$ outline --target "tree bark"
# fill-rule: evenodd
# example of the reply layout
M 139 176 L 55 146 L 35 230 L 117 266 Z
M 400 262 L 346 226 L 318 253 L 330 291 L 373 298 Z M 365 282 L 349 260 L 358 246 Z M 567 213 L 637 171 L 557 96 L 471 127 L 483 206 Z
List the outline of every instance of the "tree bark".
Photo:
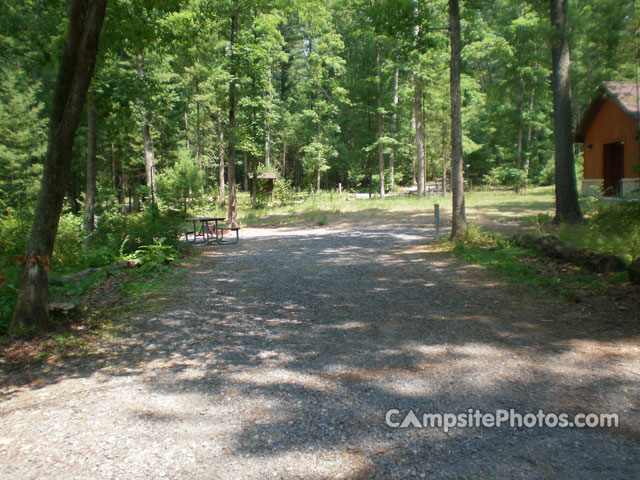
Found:
M 245 150 L 243 153 L 243 191 L 247 192 L 249 188 L 248 167 L 247 153 Z
M 185 138 L 186 138 L 186 148 L 188 152 L 190 149 L 189 127 L 188 124 L 188 113 L 186 109 L 184 112 Z
M 221 207 L 226 206 L 225 185 L 225 179 L 224 170 L 225 166 L 224 159 L 224 138 L 222 120 L 222 111 L 218 109 L 217 116 L 218 142 L 219 172 L 219 202 Z
M 200 113 L 200 102 L 196 100 L 196 153 L 197 161 L 200 173 L 204 176 L 204 169 L 202 159 L 201 136 Z M 196 94 L 199 95 L 199 87 L 196 83 Z M 204 191 L 206 185 L 203 185 L 202 190 Z M 207 180 L 205 176 L 205 184 Z
M 519 82 L 519 92 L 517 108 L 517 133 L 516 156 L 516 167 L 521 170 L 522 164 L 522 154 L 523 132 L 524 128 L 523 119 L 524 102 L 525 86 L 525 81 L 521 73 L 520 75 Z
M 529 121 L 527 135 L 527 150 L 526 154 L 524 158 L 524 163 L 523 168 L 525 172 L 525 190 L 528 186 L 528 180 L 530 165 L 530 161 L 532 150 L 533 129 L 533 125 L 532 121 Z M 535 95 L 536 87 L 535 89 L 535 82 L 532 89 L 531 96 L 529 106 L 529 112 L 531 116 L 534 112 L 535 106 Z
M 442 155 L 442 171 L 443 169 L 442 178 L 442 192 L 445 197 L 447 192 L 446 183 L 446 173 L 447 169 L 446 160 L 446 146 L 447 128 L 447 124 L 443 122 L 443 132 Z
M 96 117 L 96 109 L 95 98 L 93 94 L 89 93 L 87 97 L 87 124 L 88 128 L 87 137 L 87 154 L 86 177 L 85 202 L 84 209 L 83 227 L 86 237 L 84 247 L 86 251 L 90 244 L 90 238 L 89 234 L 94 231 L 94 212 L 96 189 L 96 154 L 97 140 Z
M 286 174 L 286 166 L 287 146 L 287 136 L 285 135 L 284 134 L 283 141 L 282 163 L 282 175 L 283 179 L 285 178 Z
M 519 81 L 519 92 L 517 110 L 517 133 L 516 156 L 516 168 L 521 169 L 522 167 L 522 150 L 524 129 L 523 116 L 524 105 L 525 85 L 525 81 L 524 76 L 520 72 Z M 520 185 L 516 185 L 515 192 L 519 193 L 520 189 Z
M 126 203 L 127 183 L 126 173 L 124 169 L 124 165 L 122 161 L 120 163 L 120 181 L 118 195 L 118 199 L 120 207 L 120 211 L 123 215 L 127 213 Z
M 271 106 L 273 103 L 272 73 L 270 67 L 268 74 L 269 80 L 269 102 L 266 114 L 265 127 L 265 165 L 270 167 L 271 161 L 271 131 L 270 124 Z
M 154 170 L 154 157 L 152 139 L 150 131 L 150 127 L 146 110 L 143 106 L 143 125 L 142 130 L 144 151 L 145 169 L 145 173 L 146 185 L 151 189 L 152 200 L 155 196 L 155 182 L 153 168 Z M 138 51 L 137 56 L 137 75 L 139 79 L 145 78 L 144 69 L 143 55 L 142 51 Z
M 115 193 L 116 189 L 116 173 L 115 150 L 115 146 L 114 142 L 111 142 L 111 160 L 112 176 L 111 180 L 112 188 L 112 193 Z
M 426 195 L 425 184 L 425 178 L 424 174 L 426 158 L 425 157 L 425 145 L 424 122 L 422 106 L 422 82 L 417 73 L 414 77 L 414 104 L 415 130 L 415 142 L 417 150 L 417 186 L 418 184 L 417 191 L 418 195 Z
M 381 86 L 380 50 L 378 41 L 375 44 L 376 68 L 376 89 L 377 111 L 378 141 L 378 169 L 380 185 L 379 186 L 379 192 L 381 197 L 385 197 L 385 177 L 384 173 L 385 167 L 383 146 L 380 142 L 383 135 L 383 116 L 382 109 Z
M 47 152 L 44 163 L 44 169 L 26 254 L 23 261 L 17 302 L 9 332 L 24 328 L 48 330 L 53 328 L 48 313 L 48 290 L 50 261 L 54 246 L 60 216 L 71 165 L 73 143 L 85 103 L 97 56 L 100 32 L 105 13 L 107 0 L 71 0 L 67 35 L 54 92 Z
M 392 116 L 392 120 L 393 138 L 396 139 L 397 135 L 398 126 L 397 125 L 397 112 L 399 100 L 399 70 L 400 69 L 396 68 L 394 78 L 394 91 L 393 102 L 394 108 Z M 390 175 L 391 173 L 390 184 L 392 190 L 395 186 L 395 145 L 392 144 L 389 159 Z
M 554 30 L 551 44 L 552 56 L 552 79 L 554 130 L 555 158 L 556 214 L 553 222 L 577 222 L 583 219 L 579 204 L 573 155 L 573 137 L 571 115 L 570 54 L 568 36 L 568 0 L 550 0 L 550 19 Z
M 449 20 L 451 40 L 451 57 L 450 80 L 451 102 L 451 170 L 452 204 L 452 221 L 451 240 L 464 238 L 467 228 L 467 222 L 465 209 L 463 169 L 462 145 L 461 86 L 460 82 L 461 66 L 461 42 L 460 23 L 459 0 L 449 0 Z
M 229 85 L 229 127 L 230 137 L 228 141 L 228 168 L 227 179 L 229 190 L 228 217 L 227 220 L 229 226 L 233 227 L 237 227 L 237 201 L 235 179 L 235 134 L 236 112 L 236 76 L 235 53 L 235 45 L 237 36 L 238 20 L 238 1 L 234 1 L 234 10 L 232 14 L 231 23 L 230 50 L 231 48 L 230 71 L 231 79 Z
M 416 154 L 411 156 L 411 163 L 412 179 L 411 186 L 417 186 L 416 169 L 416 159 L 418 155 L 417 150 L 417 136 L 415 135 L 416 127 L 415 113 L 415 109 L 412 109 L 411 122 L 412 131 L 414 132 L 414 144 L 416 147 Z

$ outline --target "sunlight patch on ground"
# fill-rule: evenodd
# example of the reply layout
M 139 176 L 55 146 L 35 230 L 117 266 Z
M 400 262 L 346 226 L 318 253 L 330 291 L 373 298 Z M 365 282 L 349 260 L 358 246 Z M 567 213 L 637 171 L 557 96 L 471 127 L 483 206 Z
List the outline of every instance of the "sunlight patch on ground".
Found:
M 325 392 L 336 392 L 336 385 L 332 382 L 328 382 L 320 376 L 308 374 L 291 370 L 280 368 L 259 368 L 238 373 L 234 373 L 229 376 L 231 380 L 241 383 L 247 383 L 259 386 L 265 386 L 287 384 L 296 385 L 314 390 Z

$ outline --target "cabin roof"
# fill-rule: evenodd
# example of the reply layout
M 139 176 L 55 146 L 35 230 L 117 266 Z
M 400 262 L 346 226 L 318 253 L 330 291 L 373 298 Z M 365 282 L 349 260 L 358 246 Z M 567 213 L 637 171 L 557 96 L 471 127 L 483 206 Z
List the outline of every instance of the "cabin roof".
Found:
M 601 84 L 591 102 L 576 130 L 575 139 L 575 143 L 584 143 L 586 134 L 605 100 L 608 98 L 618 105 L 621 110 L 637 119 L 639 114 L 638 106 L 637 85 L 633 82 L 622 82 L 608 81 Z
M 277 173 L 273 172 L 265 172 L 257 175 L 258 180 L 259 179 L 277 179 Z M 249 173 L 247 178 L 253 179 L 254 174 L 253 173 Z

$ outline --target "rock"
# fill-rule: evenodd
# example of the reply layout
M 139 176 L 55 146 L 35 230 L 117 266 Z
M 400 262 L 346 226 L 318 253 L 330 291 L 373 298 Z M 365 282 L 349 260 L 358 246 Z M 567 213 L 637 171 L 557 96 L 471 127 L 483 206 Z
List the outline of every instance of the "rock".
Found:
M 624 270 L 624 263 L 621 258 L 620 258 L 612 254 L 601 253 L 603 254 L 598 254 L 594 261 L 593 268 L 599 273 L 603 274 L 607 274 Z
M 48 305 L 49 310 L 49 314 L 53 319 L 62 320 L 70 320 L 78 317 L 80 314 L 79 308 L 75 304 L 69 303 L 59 303 L 53 302 Z
M 628 268 L 629 278 L 632 284 L 640 285 L 640 257 L 635 259 L 634 259 Z

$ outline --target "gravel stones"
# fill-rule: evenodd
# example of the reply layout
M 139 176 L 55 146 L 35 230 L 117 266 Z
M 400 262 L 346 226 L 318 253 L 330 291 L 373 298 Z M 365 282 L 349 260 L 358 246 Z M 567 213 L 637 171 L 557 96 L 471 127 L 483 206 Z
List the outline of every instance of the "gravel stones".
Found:
M 238 245 L 208 247 L 190 277 L 191 291 L 181 304 L 154 315 L 134 319 L 131 337 L 112 339 L 104 362 L 51 377 L 37 387 L 17 385 L 5 390 L 0 410 L 0 478 L 210 478 L 227 479 L 582 478 L 632 478 L 640 471 L 639 414 L 640 347 L 632 338 L 610 333 L 606 340 L 574 326 L 586 320 L 559 300 L 506 287 L 489 275 L 426 247 L 434 233 L 410 224 L 387 227 L 245 230 Z M 446 433 L 438 428 L 391 429 L 384 421 L 387 410 L 441 413 L 480 409 L 491 413 L 500 407 L 526 411 L 619 413 L 621 429 L 457 428 Z

